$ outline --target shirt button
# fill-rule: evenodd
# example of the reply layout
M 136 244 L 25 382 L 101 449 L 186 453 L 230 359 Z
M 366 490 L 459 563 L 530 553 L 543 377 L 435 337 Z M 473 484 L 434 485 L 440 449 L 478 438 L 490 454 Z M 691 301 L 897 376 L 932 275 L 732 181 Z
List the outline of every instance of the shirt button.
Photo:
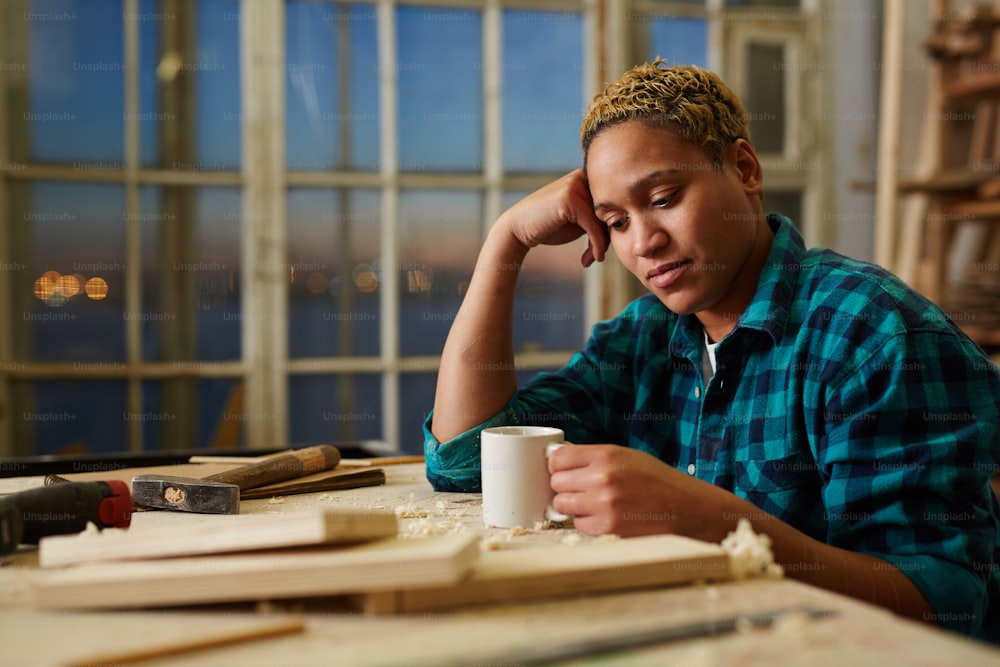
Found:
M 700 387 L 695 387 L 694 392 L 695 397 L 698 398 L 699 398 L 701 394 L 701 390 Z
M 687 470 L 690 475 L 694 475 L 696 470 L 696 465 L 692 463 L 688 465 Z

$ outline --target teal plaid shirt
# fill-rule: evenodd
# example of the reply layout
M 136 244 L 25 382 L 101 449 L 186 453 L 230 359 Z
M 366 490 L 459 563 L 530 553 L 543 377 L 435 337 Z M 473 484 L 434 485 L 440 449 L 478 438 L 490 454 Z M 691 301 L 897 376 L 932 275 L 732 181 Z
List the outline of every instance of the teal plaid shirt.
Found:
M 752 302 L 716 350 L 718 370 L 705 386 L 702 373 L 703 329 L 695 316 L 676 316 L 651 294 L 635 300 L 616 318 L 596 325 L 587 344 L 558 372 L 541 374 L 517 392 L 508 405 L 488 422 L 441 444 L 430 433 L 433 412 L 424 424 L 427 477 L 435 489 L 472 492 L 480 489 L 478 431 L 502 423 L 558 426 L 575 443 L 616 443 L 648 452 L 681 470 L 729 490 L 812 537 L 838 547 L 883 558 L 908 575 L 924 594 L 942 626 L 1000 643 L 1000 510 L 988 481 L 1000 463 L 1000 370 L 941 310 L 882 269 L 823 250 L 806 250 L 801 236 L 787 219 L 773 214 L 768 219 L 776 237 Z

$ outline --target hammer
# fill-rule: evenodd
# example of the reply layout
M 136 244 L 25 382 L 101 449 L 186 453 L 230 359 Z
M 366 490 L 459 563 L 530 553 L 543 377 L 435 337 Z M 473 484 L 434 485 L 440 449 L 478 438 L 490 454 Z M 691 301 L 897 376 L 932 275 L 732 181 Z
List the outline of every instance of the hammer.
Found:
M 329 445 L 319 445 L 270 456 L 258 462 L 245 465 L 201 479 L 154 474 L 135 475 L 131 483 L 131 492 L 134 505 L 140 507 L 215 514 L 239 514 L 239 491 L 255 488 L 335 468 L 340 460 L 340 451 Z

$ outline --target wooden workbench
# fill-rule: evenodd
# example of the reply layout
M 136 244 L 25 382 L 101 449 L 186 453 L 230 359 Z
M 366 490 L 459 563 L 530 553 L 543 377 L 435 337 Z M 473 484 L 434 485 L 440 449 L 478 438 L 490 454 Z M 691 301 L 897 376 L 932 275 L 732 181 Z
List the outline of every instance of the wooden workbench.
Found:
M 726 665 L 841 665 L 885 667 L 892 665 L 1000 665 L 1000 650 L 899 618 L 883 610 L 790 580 L 755 580 L 712 585 L 699 585 L 465 609 L 450 613 L 379 617 L 367 617 L 350 609 L 342 599 L 327 599 L 130 612 L 40 612 L 33 609 L 25 574 L 37 567 L 37 553 L 23 550 L 7 558 L 0 574 L 0 661 L 5 667 L 66 664 L 109 648 L 130 648 L 213 629 L 238 628 L 261 619 L 261 615 L 302 614 L 308 622 L 305 633 L 210 649 L 144 663 L 251 667 L 258 665 L 428 665 L 457 660 L 457 664 L 484 663 L 522 647 L 591 639 L 628 628 L 677 625 L 740 614 L 761 614 L 782 607 L 812 606 L 837 612 L 834 617 L 802 625 L 681 641 L 599 658 L 604 665 L 683 665 L 687 667 Z M 423 465 L 386 466 L 387 485 L 241 503 L 242 514 L 281 513 L 321 506 L 395 509 L 399 506 L 426 517 L 402 518 L 401 531 L 432 527 L 476 531 L 505 548 L 531 548 L 534 544 L 561 541 L 574 532 L 568 529 L 537 531 L 524 535 L 482 528 L 478 495 L 433 492 L 423 476 Z M 202 521 L 201 515 L 144 511 L 133 516 L 133 526 Z M 0 479 L 0 494 L 40 485 L 41 478 Z

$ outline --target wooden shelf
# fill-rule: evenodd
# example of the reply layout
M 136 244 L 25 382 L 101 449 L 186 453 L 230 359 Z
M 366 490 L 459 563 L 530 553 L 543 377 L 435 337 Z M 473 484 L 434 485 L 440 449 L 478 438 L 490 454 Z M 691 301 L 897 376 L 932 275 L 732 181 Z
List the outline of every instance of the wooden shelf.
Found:
M 948 207 L 949 211 L 957 217 L 963 217 L 974 218 L 985 221 L 992 222 L 1000 221 L 1000 200 L 979 201 L 971 200 L 965 202 L 957 203 Z
M 944 97 L 948 105 L 962 105 L 988 99 L 1000 99 L 1000 63 L 984 63 L 990 65 L 995 65 L 996 70 L 987 72 L 980 75 L 948 84 L 944 89 Z
M 905 181 L 899 181 L 898 190 L 903 193 L 924 191 L 961 193 L 966 191 L 973 192 L 983 184 L 1000 174 L 1000 166 L 985 162 L 983 168 L 979 169 L 962 168 L 942 171 L 929 178 Z M 995 170 L 990 169 L 995 166 Z

